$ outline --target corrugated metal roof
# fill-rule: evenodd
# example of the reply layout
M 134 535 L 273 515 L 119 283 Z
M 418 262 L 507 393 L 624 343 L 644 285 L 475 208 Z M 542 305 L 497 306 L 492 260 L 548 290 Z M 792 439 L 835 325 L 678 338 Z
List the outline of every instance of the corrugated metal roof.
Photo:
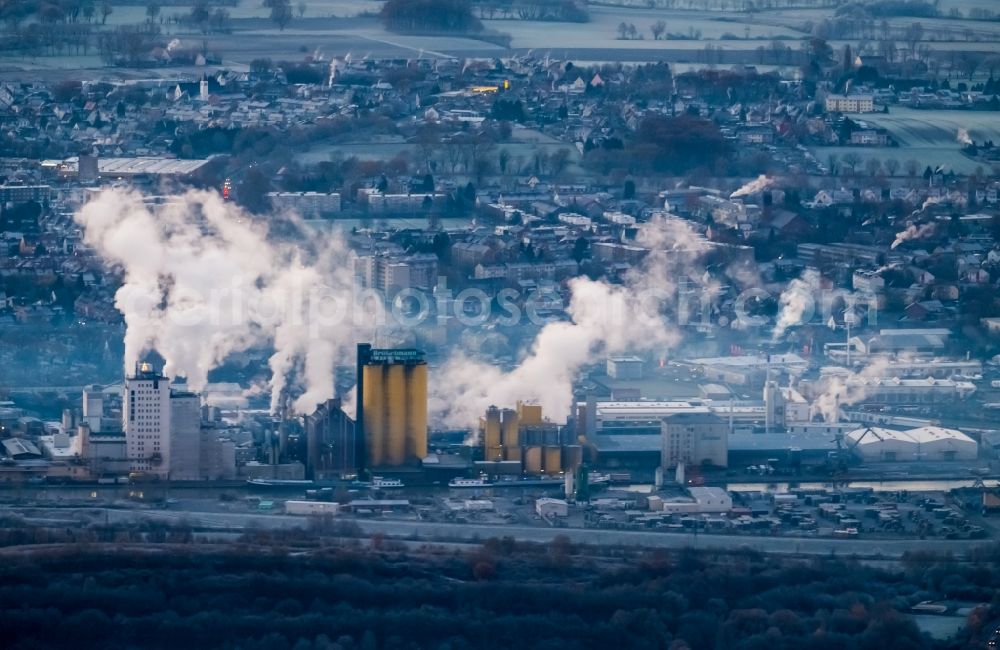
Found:
M 662 449 L 661 436 L 657 434 L 645 435 L 626 435 L 618 435 L 596 436 L 590 441 L 597 449 L 599 453 L 634 453 L 651 452 L 660 453 Z

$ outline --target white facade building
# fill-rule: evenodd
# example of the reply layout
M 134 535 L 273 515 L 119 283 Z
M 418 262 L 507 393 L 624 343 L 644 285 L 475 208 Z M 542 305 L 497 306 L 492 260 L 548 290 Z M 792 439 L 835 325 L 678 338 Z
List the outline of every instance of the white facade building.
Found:
M 200 396 L 176 385 L 171 389 L 169 379 L 158 372 L 149 364 L 138 365 L 135 376 L 126 378 L 123 411 L 124 438 L 129 471 L 146 473 L 164 479 L 177 481 L 231 479 L 236 475 L 235 443 L 219 436 L 219 432 L 211 427 L 202 427 Z M 101 441 L 99 437 L 88 435 L 88 447 L 92 448 Z
M 827 96 L 825 103 L 826 112 L 855 113 L 864 113 L 875 112 L 874 99 L 872 95 L 842 95 L 832 94 Z
M 131 471 L 146 472 L 166 479 L 170 473 L 170 389 L 168 379 L 155 370 L 151 364 L 143 363 L 138 365 L 134 376 L 126 378 L 123 405 L 123 428 L 125 435 L 128 459 Z
M 641 379 L 643 375 L 643 369 L 644 363 L 641 358 L 633 356 L 613 356 L 607 358 L 606 365 L 606 371 L 608 376 L 615 379 Z
M 356 274 L 360 279 L 363 287 L 391 293 L 409 289 L 418 289 L 431 290 L 437 285 L 438 263 L 437 257 L 432 254 L 420 254 L 405 256 L 394 256 L 382 254 L 359 256 L 355 262 Z
M 693 410 L 686 413 L 676 413 L 663 418 L 661 466 L 665 468 L 673 468 L 680 464 L 698 466 L 707 464 L 716 467 L 728 467 L 728 440 L 729 426 L 727 421 L 711 412 L 698 412 Z
M 328 214 L 341 212 L 341 195 L 337 193 L 305 192 L 271 192 L 267 194 L 273 209 L 277 211 L 292 211 L 305 218 L 318 218 Z
M 90 427 L 91 431 L 101 431 L 101 421 L 104 411 L 104 400 L 103 389 L 99 386 L 91 385 L 84 388 L 82 404 L 82 420 Z

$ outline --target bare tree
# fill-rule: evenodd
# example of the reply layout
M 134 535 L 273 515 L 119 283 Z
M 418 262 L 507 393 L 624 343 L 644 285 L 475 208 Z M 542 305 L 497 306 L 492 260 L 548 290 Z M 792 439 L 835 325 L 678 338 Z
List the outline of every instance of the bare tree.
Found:
M 264 6 L 270 9 L 270 18 L 279 28 L 282 31 L 292 19 L 292 10 L 290 0 L 264 0 Z
M 962 52 L 959 56 L 958 60 L 959 66 L 966 75 L 971 82 L 982 60 L 979 54 L 972 52 Z
M 905 31 L 905 40 L 907 43 L 911 58 L 916 57 L 916 46 L 922 39 L 924 35 L 924 29 L 921 23 L 917 22 L 913 22 Z
M 209 19 L 209 24 L 212 30 L 218 32 L 222 32 L 226 30 L 226 25 L 229 19 L 230 15 L 228 11 L 220 7 L 214 11 Z
M 991 78 L 994 77 L 994 74 L 999 67 L 1000 69 L 1000 57 L 996 56 L 990 56 L 983 61 L 983 65 L 987 70 Z
M 859 154 L 855 152 L 851 151 L 844 154 L 842 160 L 844 164 L 850 167 L 852 174 L 855 172 L 857 165 L 861 162 L 861 158 Z
M 895 176 L 900 167 L 900 163 L 898 159 L 891 157 L 886 160 L 884 164 L 889 176 Z
M 100 8 L 100 12 L 102 19 L 102 25 L 105 25 L 108 17 L 113 13 L 113 8 L 110 2 L 106 0 L 107 1 L 103 2 Z
M 772 53 L 774 63 L 779 64 L 782 62 L 783 56 L 789 48 L 779 40 L 773 40 L 770 44 L 770 49 Z
M 665 32 L 667 27 L 665 21 L 660 20 L 650 26 L 650 30 L 655 41 L 656 40 L 660 40 Z
M 570 155 L 570 151 L 565 148 L 560 148 L 552 153 L 549 158 L 550 173 L 555 176 L 561 175 L 568 165 Z

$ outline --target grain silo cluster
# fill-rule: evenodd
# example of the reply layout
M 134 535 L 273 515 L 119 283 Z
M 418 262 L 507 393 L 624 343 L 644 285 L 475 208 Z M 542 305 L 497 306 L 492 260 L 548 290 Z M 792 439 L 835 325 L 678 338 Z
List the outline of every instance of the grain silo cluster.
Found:
M 367 466 L 371 468 L 418 465 L 427 454 L 427 392 L 428 374 L 422 351 L 410 349 L 382 350 L 363 344 L 358 346 L 358 369 L 359 379 L 357 392 L 359 421 L 363 432 L 358 438 L 365 448 L 362 458 L 367 459 Z
M 480 419 L 480 432 L 483 449 L 483 459 L 487 462 L 519 462 L 523 472 L 529 474 L 556 474 L 575 469 L 582 463 L 582 448 L 575 439 L 565 439 L 569 433 L 565 428 L 544 419 L 541 406 L 519 402 L 515 409 L 501 409 L 492 405 Z

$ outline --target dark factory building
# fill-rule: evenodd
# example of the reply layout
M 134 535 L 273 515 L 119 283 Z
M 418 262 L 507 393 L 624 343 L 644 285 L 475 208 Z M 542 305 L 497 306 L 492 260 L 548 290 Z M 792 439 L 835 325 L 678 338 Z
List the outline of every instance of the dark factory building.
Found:
M 336 479 L 356 473 L 358 466 L 355 422 L 344 412 L 339 398 L 333 398 L 319 405 L 314 413 L 304 417 L 306 444 L 306 478 L 314 480 Z

